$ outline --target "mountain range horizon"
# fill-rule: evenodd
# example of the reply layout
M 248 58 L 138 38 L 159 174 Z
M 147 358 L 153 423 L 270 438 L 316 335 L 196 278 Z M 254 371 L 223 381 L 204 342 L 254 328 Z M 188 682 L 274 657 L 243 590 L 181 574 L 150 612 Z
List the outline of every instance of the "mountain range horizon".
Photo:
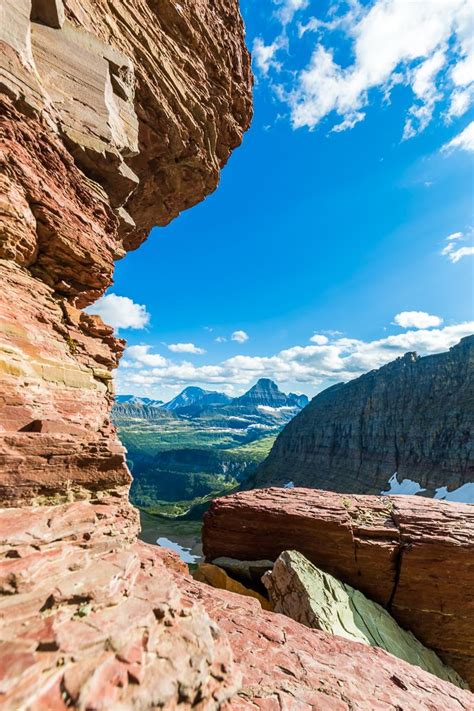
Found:
M 129 403 L 142 403 L 147 406 L 156 407 L 171 411 L 203 401 L 208 405 L 228 404 L 232 402 L 239 405 L 252 404 L 275 407 L 303 407 L 311 401 L 306 394 L 290 392 L 286 395 L 279 387 L 275 381 L 270 378 L 262 377 L 252 386 L 241 395 L 233 397 L 221 391 L 204 389 L 198 386 L 187 386 L 173 398 L 166 402 L 162 400 L 134 394 L 117 394 L 115 398 L 116 403 L 124 404 Z

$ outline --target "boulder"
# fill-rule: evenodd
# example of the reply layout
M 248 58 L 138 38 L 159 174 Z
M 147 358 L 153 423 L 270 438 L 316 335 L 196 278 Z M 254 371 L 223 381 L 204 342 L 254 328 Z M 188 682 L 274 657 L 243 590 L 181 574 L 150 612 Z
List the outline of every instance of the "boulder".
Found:
M 356 590 L 317 568 L 302 555 L 296 551 L 284 551 L 278 558 L 272 570 L 264 574 L 263 579 L 275 611 L 284 614 L 309 627 L 383 649 L 397 657 L 404 660 L 462 688 L 467 688 L 467 685 L 455 671 L 443 664 L 437 655 L 419 642 L 411 632 L 403 630 L 386 610 Z
M 249 584 L 254 588 L 258 590 L 265 589 L 262 583 L 262 577 L 267 571 L 272 569 L 274 562 L 269 560 L 258 560 L 254 561 L 246 560 L 240 560 L 223 556 L 213 560 L 212 563 L 223 569 L 230 575 L 245 584 Z
M 474 598 L 474 506 L 408 496 L 382 497 L 340 494 L 300 488 L 289 489 L 273 488 L 235 494 L 214 500 L 204 519 L 203 534 L 204 555 L 208 561 L 226 555 L 239 559 L 266 558 L 275 560 L 284 550 L 295 549 L 302 553 L 315 565 L 358 590 L 387 609 L 402 627 L 411 631 L 425 645 L 436 652 L 445 664 L 454 668 L 472 687 L 474 683 Z
M 191 603 L 202 605 L 210 617 L 225 633 L 231 647 L 236 668 L 242 676 L 241 690 L 221 707 L 221 711 L 330 711 L 458 711 L 473 711 L 474 697 L 469 691 L 463 690 L 393 656 L 382 650 L 307 627 L 283 615 L 263 610 L 256 600 L 213 588 L 194 581 L 181 582 L 180 586 Z
M 205 583 L 213 587 L 235 593 L 241 595 L 255 598 L 260 604 L 263 610 L 272 610 L 272 605 L 268 599 L 256 591 L 243 585 L 243 584 L 229 576 L 225 571 L 216 565 L 204 563 L 199 565 L 197 569 L 192 573 L 195 580 Z

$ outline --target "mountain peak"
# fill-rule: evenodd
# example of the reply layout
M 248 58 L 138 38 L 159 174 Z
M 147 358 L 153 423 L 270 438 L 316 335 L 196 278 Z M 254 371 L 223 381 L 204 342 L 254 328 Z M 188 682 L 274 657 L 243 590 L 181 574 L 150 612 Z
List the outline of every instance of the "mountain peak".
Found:
M 246 393 L 240 397 L 235 399 L 234 403 L 239 405 L 254 406 L 262 405 L 274 407 L 282 407 L 288 404 L 288 397 L 280 390 L 275 382 L 268 378 L 260 378 L 255 385 L 250 388 Z

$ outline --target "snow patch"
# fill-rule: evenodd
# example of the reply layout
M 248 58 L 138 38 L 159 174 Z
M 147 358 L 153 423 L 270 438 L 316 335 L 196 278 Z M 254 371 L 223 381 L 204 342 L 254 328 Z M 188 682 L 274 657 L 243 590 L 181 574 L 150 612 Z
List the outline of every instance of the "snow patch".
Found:
M 419 483 L 409 479 L 405 479 L 400 483 L 397 477 L 397 472 L 395 472 L 389 480 L 388 482 L 390 489 L 387 491 L 382 491 L 380 495 L 413 495 L 427 490 L 421 487 Z
M 434 498 L 437 499 L 469 504 L 474 504 L 474 482 L 467 483 L 452 491 L 448 491 L 446 486 L 437 488 Z

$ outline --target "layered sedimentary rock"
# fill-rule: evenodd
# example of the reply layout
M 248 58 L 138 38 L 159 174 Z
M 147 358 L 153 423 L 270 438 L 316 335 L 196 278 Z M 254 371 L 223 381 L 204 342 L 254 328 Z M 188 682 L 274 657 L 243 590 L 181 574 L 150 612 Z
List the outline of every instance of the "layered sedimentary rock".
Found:
M 281 486 L 291 481 L 297 486 L 306 486 L 343 492 L 377 494 L 388 489 L 388 481 L 396 472 L 399 482 L 410 478 L 432 495 L 438 487 L 457 488 L 474 480 L 474 335 L 465 338 L 448 352 L 421 358 L 414 353 L 410 353 L 379 369 L 348 383 L 334 386 L 317 395 L 305 409 L 286 426 L 277 439 L 268 457 L 262 464 L 247 487 Z
M 387 611 L 355 589 L 316 567 L 298 551 L 284 551 L 275 562 L 273 568 L 264 575 L 262 579 L 266 587 L 275 612 L 279 612 L 311 628 L 325 631 L 335 635 L 383 649 L 397 657 L 404 660 L 462 688 L 466 688 L 466 684 L 456 672 L 442 663 L 437 655 L 419 642 L 412 633 L 402 629 Z
M 110 425 L 111 373 L 124 346 L 108 327 L 78 310 L 96 299 L 111 284 L 114 261 L 139 244 L 153 225 L 164 224 L 215 188 L 221 168 L 247 128 L 251 114 L 251 77 L 236 0 L 149 3 L 142 0 L 115 3 L 50 0 L 4 0 L 0 9 L 0 148 L 1 198 L 0 267 L 2 280 L 0 342 L 0 371 L 2 375 L 0 430 L 6 433 L 4 455 L 9 475 L 1 490 L 4 498 L 14 501 L 74 489 L 90 489 L 128 482 L 123 453 Z
M 182 210 L 201 200 L 217 186 L 220 171 L 251 119 L 251 76 L 237 0 L 123 1 L 3 0 L 0 4 L 0 478 L 2 565 L 0 704 L 6 708 L 139 708 L 188 706 L 218 707 L 238 686 L 238 672 L 233 668 L 228 644 L 202 609 L 188 607 L 162 562 L 137 539 L 137 516 L 128 501 L 129 477 L 123 449 L 110 422 L 112 375 L 125 344 L 102 321 L 81 311 L 111 285 L 115 261 L 140 244 L 152 226 L 166 224 Z
M 472 687 L 474 683 L 474 600 L 472 594 L 474 582 L 474 508 L 468 505 L 449 503 L 414 497 L 380 497 L 345 495 L 306 489 L 272 489 L 237 494 L 215 500 L 205 516 L 203 534 L 204 553 L 208 561 L 225 555 L 244 560 L 267 558 L 274 560 L 286 549 L 296 549 L 318 567 L 357 589 L 389 610 L 402 627 L 410 630 L 424 644 L 435 651 L 446 664 L 454 668 Z
M 138 515 L 127 503 L 124 491 L 124 499 L 105 495 L 98 499 L 54 506 L 4 510 L 1 515 L 0 554 L 3 560 L 0 570 L 0 613 L 1 629 L 0 652 L 0 706 L 13 711 L 20 709 L 139 709 L 189 707 L 217 709 L 240 688 L 240 674 L 233 662 L 229 643 L 224 635 L 198 605 L 191 607 L 172 578 L 169 559 L 160 555 L 158 547 L 135 542 L 138 530 Z M 171 559 L 171 566 L 182 573 L 183 566 Z

